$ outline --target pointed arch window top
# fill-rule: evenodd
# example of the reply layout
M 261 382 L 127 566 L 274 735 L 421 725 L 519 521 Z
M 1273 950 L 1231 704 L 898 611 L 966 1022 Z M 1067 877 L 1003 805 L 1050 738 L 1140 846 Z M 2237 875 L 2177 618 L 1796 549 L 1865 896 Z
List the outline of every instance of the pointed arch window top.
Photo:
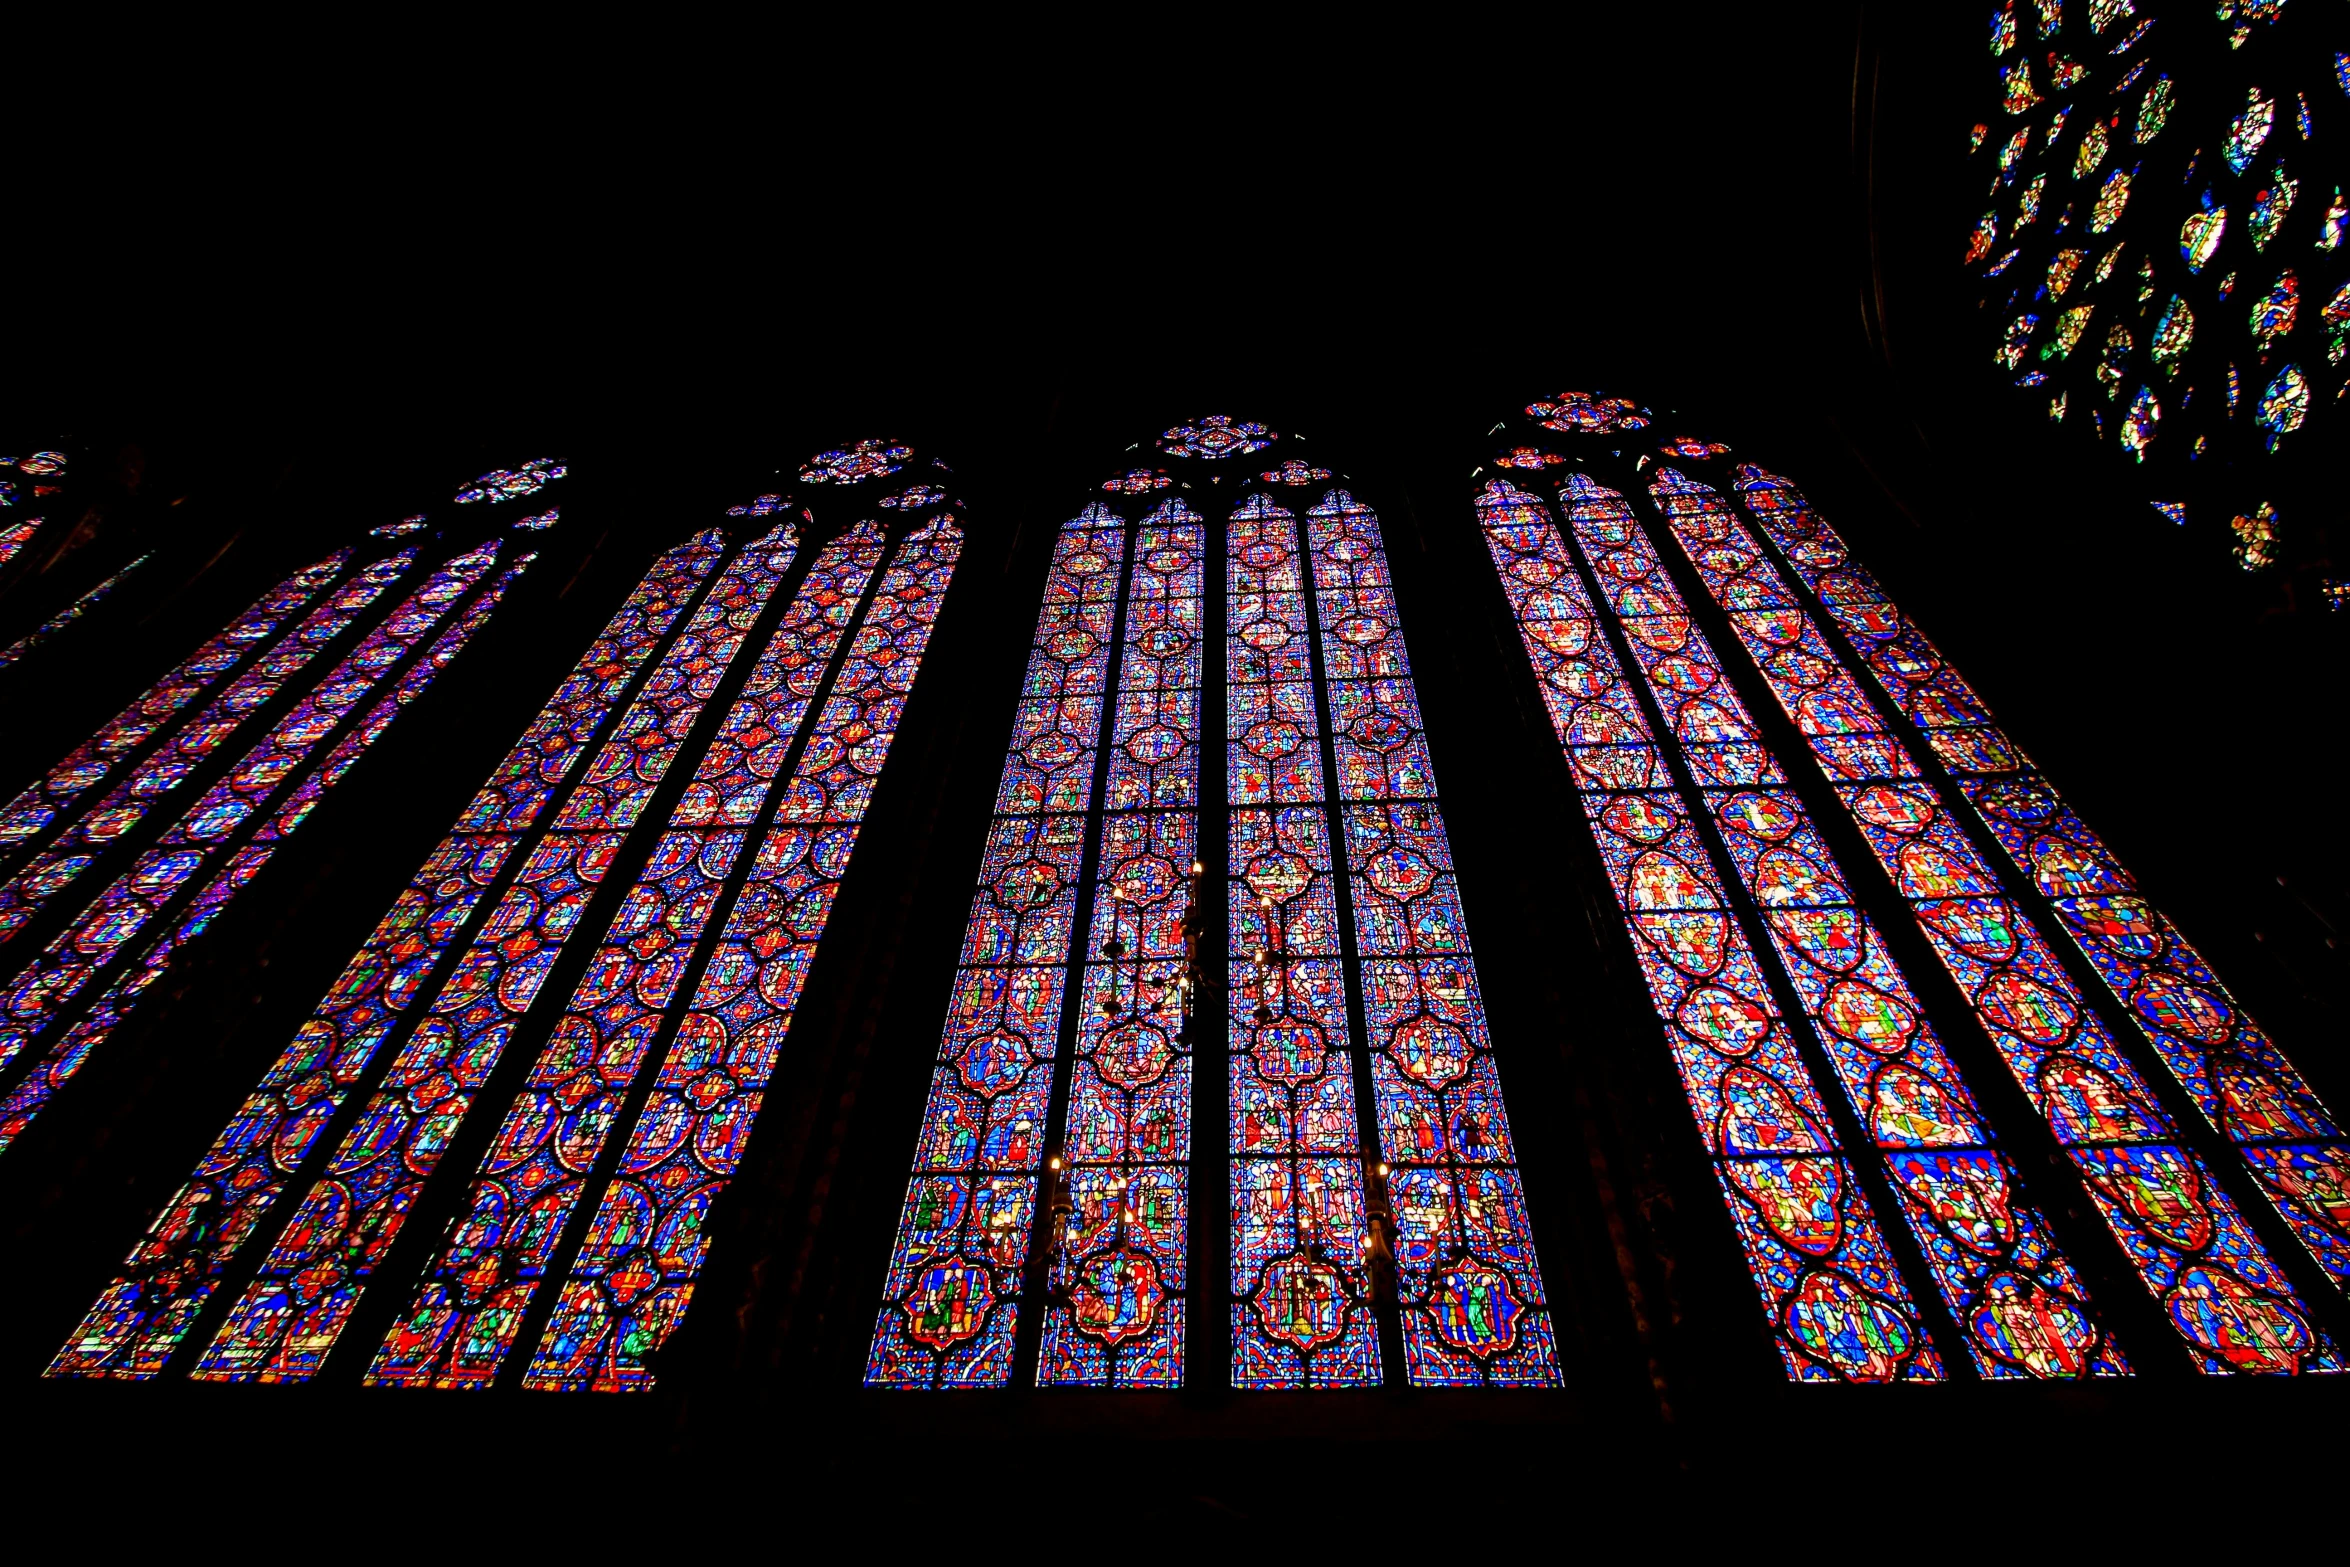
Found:
M 1227 415 L 1206 416 L 1193 424 L 1179 425 L 1164 432 L 1157 443 L 1168 455 L 1212 459 L 1251 454 L 1269 447 L 1279 436 L 1262 423 L 1251 421 L 1237 421 Z
M 1262 482 L 1300 486 L 1327 481 L 1333 477 L 1331 470 L 1309 464 L 1299 459 L 1292 458 L 1284 461 L 1277 469 L 1261 473 L 1259 477 Z
M 567 476 L 567 466 L 559 460 L 542 458 L 530 461 L 513 470 L 497 469 L 484 474 L 459 490 L 453 499 L 460 504 L 486 501 L 494 503 L 530 496 L 542 490 L 550 483 Z
M 1136 468 L 1123 475 L 1105 481 L 1101 487 L 1105 492 L 1134 495 L 1145 494 L 1167 487 L 1171 481 L 1163 471 Z
M 1601 433 L 1645 429 L 1650 422 L 1649 411 L 1630 400 L 1622 398 L 1600 398 L 1586 392 L 1568 391 L 1555 397 L 1528 404 L 1526 412 L 1547 428 L 1569 433 Z
M 875 477 L 884 477 L 898 472 L 913 455 L 913 449 L 906 444 L 868 438 L 848 448 L 824 451 L 811 458 L 799 471 L 799 479 L 806 483 L 854 484 Z

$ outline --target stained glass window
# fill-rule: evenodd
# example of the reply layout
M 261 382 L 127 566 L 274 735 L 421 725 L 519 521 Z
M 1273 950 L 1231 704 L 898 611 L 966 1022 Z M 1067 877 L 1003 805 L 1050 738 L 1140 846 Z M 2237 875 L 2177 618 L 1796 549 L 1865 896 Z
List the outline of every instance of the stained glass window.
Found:
M 498 502 L 526 497 L 538 493 L 550 483 L 566 476 L 568 469 L 563 463 L 550 459 L 534 459 L 512 470 L 494 470 L 481 476 L 458 490 L 454 498 L 458 503 Z
M 943 490 L 911 507 L 847 494 L 833 505 L 876 509 L 812 553 L 798 548 L 804 511 L 780 496 L 765 511 L 795 514 L 747 545 L 707 531 L 663 554 L 436 850 L 55 1358 L 52 1375 L 154 1376 L 179 1363 L 203 1380 L 305 1381 L 319 1373 L 420 1203 L 460 1211 L 374 1358 L 371 1380 L 416 1385 L 483 1386 L 504 1372 L 529 1386 L 626 1390 L 650 1385 L 647 1357 L 683 1316 L 709 1242 L 703 1227 L 749 1136 L 962 545 Z M 589 961 L 471 1183 L 460 1192 L 438 1166 L 536 1002 L 548 974 L 575 943 Z M 556 1128 L 543 1112 L 560 1103 L 599 1111 Z M 527 1369 L 510 1352 L 526 1332 L 537 1336 Z M 622 889 L 611 873 L 650 854 Z
M 1507 481 L 1492 481 L 1477 500 L 1479 519 L 1593 832 L 1701 1134 L 1730 1208 L 1789 1376 L 1805 1380 L 1940 1379 L 1943 1369 L 1817 1088 L 1757 961 L 1753 936 L 1730 904 L 1699 831 L 1690 793 L 1679 786 L 1547 507 Z M 1621 499 L 1588 490 L 1583 505 L 1608 514 Z
M 1172 1386 L 1207 1375 L 1247 1389 L 1365 1385 L 1556 1385 L 1558 1359 L 1376 516 L 1309 459 L 1288 457 L 1206 515 L 1195 492 L 1088 505 L 1060 532 L 866 1369 L 873 1387 Z M 1229 1277 L 1203 1278 L 1193 1258 L 1206 1227 L 1228 1228 Z M 1201 1049 L 1218 1051 L 1229 1103 L 1201 1103 L 1191 1089 Z M 1176 430 L 1161 446 L 1170 456 L 1211 461 L 1238 447 Z M 1226 965 L 1225 1015 L 1190 1015 L 1193 989 Z M 1187 1363 L 1203 1341 L 1229 1346 L 1229 1365 Z M 1199 767 L 1205 734 L 1224 734 L 1224 766 Z
M 2183 1145 L 2137 1074 L 2138 1052 L 2110 1031 L 2050 950 L 2040 922 L 2010 897 L 1953 817 L 1969 812 L 2047 905 L 2116 1005 L 2214 1128 L 2234 1143 L 2277 1211 L 2336 1282 L 2350 1280 L 2350 1248 L 2339 1215 L 2350 1169 L 2350 1146 L 2306 1083 L 2094 836 L 1992 721 L 1986 708 L 1787 481 L 1750 466 L 1737 474 L 1743 503 L 1884 691 L 1960 785 L 1956 795 L 1927 783 L 1873 782 L 1848 769 L 1837 788 L 1997 1046 L 2043 1110 L 2134 1265 L 2207 1370 L 2331 1369 L 2338 1359 L 2207 1163 Z M 1707 572 L 1769 595 L 1811 656 L 1798 665 L 1780 657 L 1760 618 L 1749 648 L 1800 729 L 1820 698 L 1792 677 L 1802 667 L 1842 681 L 1840 661 L 1776 567 L 1711 492 L 1682 480 L 1673 524 Z M 1979 910 L 1993 926 L 1952 922 L 1962 910 Z M 1853 707 L 1862 731 L 1881 728 L 1867 708 Z M 1839 744 L 1825 724 L 1811 724 L 1819 746 Z
M 864 439 L 850 447 L 825 451 L 811 458 L 798 472 L 803 483 L 850 484 L 898 473 L 912 454 L 912 447 L 879 439 Z
M 0 669 L 11 665 L 64 630 L 108 598 L 119 585 L 153 557 L 151 552 L 139 556 L 89 590 L 49 620 L 0 652 Z
M 1218 458 L 1235 455 L 1248 455 L 1270 446 L 1276 436 L 1261 423 L 1234 420 L 1230 416 L 1218 414 L 1201 419 L 1195 423 L 1170 428 L 1159 437 L 1160 449 L 1172 456 Z
M 215 638 L 7 808 L 11 875 L 0 887 L 0 938 L 41 941 L 0 992 L 0 1152 L 72 1078 L 176 956 L 274 856 L 280 844 L 474 635 L 536 556 L 499 533 L 437 567 L 402 597 L 392 594 L 423 562 L 418 548 L 404 548 L 345 575 L 349 551 L 296 575 Z M 532 464 L 536 488 L 555 477 L 549 464 Z M 202 792 L 179 809 L 181 788 Z
M 2350 248 L 2339 244 L 2339 167 L 2306 108 L 2336 95 L 2333 25 L 2305 6 L 2250 13 L 2232 2 L 2104 30 L 2070 9 L 2058 23 L 2046 63 L 2011 49 L 1982 80 L 2012 111 L 1988 210 L 1967 212 L 1966 267 L 1980 281 L 1984 333 L 1999 364 L 2016 372 L 2037 348 L 2039 375 L 2055 398 L 2093 392 L 2092 417 L 2072 427 L 2128 456 L 2112 476 L 2149 501 L 2188 485 L 2214 492 L 2214 520 L 2281 491 L 2294 495 L 2297 514 L 2322 512 L 2333 478 L 2302 430 L 2321 426 L 2345 400 L 2344 361 L 2301 345 L 2324 327 L 2300 306 L 2350 287 Z M 2316 567 L 2329 546 L 2315 528 L 2279 535 L 2280 556 Z M 2085 323 L 2069 309 L 2094 306 L 2104 353 L 2074 354 L 2065 336 Z M 2070 257 L 2083 232 L 2117 241 L 2093 274 Z M 2095 185 L 2093 197 L 2067 205 L 2053 199 L 2047 182 L 2062 178 Z M 2109 266 L 2123 244 L 2132 244 L 2137 275 Z M 2325 198 L 2297 199 L 2309 183 Z M 2238 368 L 2258 378 L 2237 389 Z

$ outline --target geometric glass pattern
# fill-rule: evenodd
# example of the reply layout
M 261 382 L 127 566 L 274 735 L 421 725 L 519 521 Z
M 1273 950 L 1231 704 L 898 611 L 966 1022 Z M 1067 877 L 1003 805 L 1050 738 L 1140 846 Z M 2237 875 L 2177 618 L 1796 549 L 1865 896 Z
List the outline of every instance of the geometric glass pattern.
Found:
M 0 1001 L 0 1074 L 0 1088 L 0 1151 L 5 1149 L 77 1071 L 170 963 L 265 866 L 281 843 L 478 630 L 536 555 L 526 550 L 493 575 L 504 541 L 494 538 L 437 569 L 288 709 L 15 976 Z M 21 934 L 42 906 L 85 868 L 118 863 L 98 853 L 88 827 L 95 821 L 135 823 L 148 812 L 136 786 L 179 784 L 188 774 L 150 758 L 115 793 L 9 885 L 24 901 L 8 906 L 10 934 Z M 339 632 L 359 615 L 336 608 L 355 594 L 366 604 L 405 573 L 415 556 L 409 550 L 361 574 L 369 581 L 324 606 Z M 215 737 L 244 736 L 241 714 L 224 711 Z M 205 734 L 193 723 L 178 736 L 180 750 L 196 750 Z M 317 646 L 296 655 L 307 665 Z
M 2337 1285 L 2350 1289 L 2350 1141 L 2304 1078 L 2050 783 L 1994 721 L 1983 703 L 1790 483 L 1759 467 L 1737 469 L 1738 498 L 1898 711 L 1912 724 L 2017 871 L 2047 900 L 2060 925 L 2205 1119 L 2241 1152 L 2278 1212 Z
M 1277 444 L 1265 427 L 1219 415 L 1169 430 L 1159 443 L 1181 480 L 1114 481 L 1059 533 L 866 1368 L 870 1387 L 1180 1386 L 1190 1351 L 1212 1343 L 1230 1362 L 1205 1368 L 1241 1388 L 1413 1384 L 1557 1386 L 1560 1369 L 1376 517 L 1308 461 L 1291 458 L 1260 474 L 1221 475 L 1207 465 Z M 1195 1045 L 1220 1049 L 1226 1104 L 1194 1097 Z M 1229 1281 L 1193 1310 L 1201 1257 L 1229 1242 Z M 1190 1014 L 1190 994 L 1225 969 L 1229 957 L 1226 1015 Z M 1202 744 L 1221 728 L 1225 766 L 1202 769 Z
M 1678 784 L 1546 506 L 1508 481 L 1491 481 L 1477 501 L 1480 523 L 1535 671 L 1698 1126 L 1724 1193 L 1790 1378 L 1809 1381 L 1939 1380 L 1946 1374 L 1809 1069 L 1763 976 L 1748 923 L 1733 907 L 1695 825 L 1706 817 L 1692 790 Z M 1604 508 L 1613 491 L 1570 503 Z
M 682 1318 L 709 1243 L 704 1226 L 749 1138 L 963 545 L 943 490 L 931 488 L 803 553 L 803 512 L 747 545 L 707 530 L 663 553 L 518 740 L 57 1354 L 50 1375 L 295 1382 L 316 1378 L 355 1320 L 373 1334 L 392 1318 L 365 1380 L 413 1385 L 637 1389 L 652 1385 L 648 1359 Z M 560 466 L 543 463 L 476 481 L 465 498 L 499 501 L 543 488 Z M 426 1265 L 404 1308 L 363 1310 L 370 1283 L 399 1260 Z M 505 1064 L 526 1064 L 511 1110 L 486 1122 L 482 1102 Z M 559 1010 L 542 990 L 568 951 L 587 968 Z M 490 1138 L 472 1182 L 451 1183 L 445 1154 Z M 447 1226 L 425 1256 L 413 1220 Z M 510 525 L 543 529 L 554 513 Z
M 1954 819 L 1955 791 L 1928 780 L 1868 701 L 1786 579 L 1722 495 L 1666 466 L 1649 487 L 1674 537 L 1823 773 L 1982 1027 L 2080 1175 L 2138 1273 L 2206 1373 L 2339 1369 L 2339 1356 L 2200 1156 L 2178 1140 L 2177 1128 L 2115 1036 L 2056 958 L 2037 922 L 2004 895 L 1993 870 Z
M 1978 1370 L 1987 1377 L 2083 1375 L 2127 1370 L 2090 1307 L 2085 1288 L 2042 1217 L 2024 1198 L 2014 1163 L 1993 1145 L 1986 1121 L 1883 938 L 1849 891 L 1847 877 L 1736 694 L 1627 501 L 1577 473 L 1561 498 L 1589 581 L 1612 612 L 1666 730 L 1672 733 L 1736 878 L 1754 904 L 1812 1032 L 1868 1141 L 1881 1152 L 1885 1174 Z

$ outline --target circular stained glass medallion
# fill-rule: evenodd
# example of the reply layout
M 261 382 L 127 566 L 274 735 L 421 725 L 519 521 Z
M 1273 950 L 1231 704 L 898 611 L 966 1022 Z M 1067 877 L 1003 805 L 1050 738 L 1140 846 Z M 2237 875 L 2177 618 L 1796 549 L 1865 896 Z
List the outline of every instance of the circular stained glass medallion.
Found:
M 1294 486 L 1301 486 L 1329 480 L 1332 476 L 1331 470 L 1311 465 L 1301 460 L 1293 458 L 1284 461 L 1277 469 L 1260 474 L 1261 481 Z
M 815 455 L 803 466 L 798 475 L 802 482 L 852 484 L 898 472 L 914 452 L 909 445 L 867 438 L 848 448 L 828 450 Z
M 1167 431 L 1158 439 L 1161 449 L 1171 455 L 1212 459 L 1253 453 L 1270 446 L 1278 436 L 1261 423 L 1250 421 L 1236 421 L 1228 415 L 1211 415 L 1192 424 L 1175 426 Z

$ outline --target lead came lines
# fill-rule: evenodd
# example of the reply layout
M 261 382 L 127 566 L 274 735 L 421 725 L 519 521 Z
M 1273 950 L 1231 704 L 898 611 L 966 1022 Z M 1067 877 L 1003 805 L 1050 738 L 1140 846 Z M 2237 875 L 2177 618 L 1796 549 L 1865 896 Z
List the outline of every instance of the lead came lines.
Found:
M 781 528 L 729 564 L 585 768 L 557 817 L 432 994 L 407 1002 L 423 1011 L 369 1099 L 190 1374 L 200 1379 L 298 1381 L 317 1375 L 539 990 L 578 929 L 577 922 L 794 558 L 793 536 Z
M 1841 872 L 1753 723 L 1622 496 L 1574 473 L 1561 497 L 1577 542 L 1684 757 L 1848 1100 L 1883 1154 L 1894 1190 L 1979 1371 L 1990 1377 L 2117 1374 L 2129 1368 L 2090 1310 L 2086 1290 L 2041 1216 L 2024 1201 L 2011 1160 L 1993 1148 L 1983 1117 L 1880 935 L 1852 898 Z
M 906 1388 L 1002 1386 L 1009 1382 L 1022 1288 L 1045 1158 L 1045 1130 L 1117 611 L 1127 563 L 1127 524 L 1098 501 L 1065 524 L 1057 539 L 949 1004 L 865 1374 L 868 1386 Z
M 1985 1030 L 2076 1166 L 2142 1280 L 2186 1341 L 2197 1369 L 2212 1373 L 2340 1369 L 2340 1357 L 2199 1156 L 2176 1141 L 2176 1128 L 2058 963 L 2037 926 L 2001 894 L 1994 874 L 1950 818 L 1943 792 L 1922 779 L 1752 536 L 1716 492 L 1665 466 L 1649 487 L 1675 538 L 1799 732 Z
M 1191 1049 L 1177 1038 L 1182 1016 L 1175 983 L 1185 956 L 1181 925 L 1197 844 L 1204 538 L 1199 516 L 1178 496 L 1153 509 L 1135 531 L 1102 810 L 1101 842 L 1065 1118 L 1071 1210 L 1048 1284 L 1038 1375 L 1040 1385 L 1174 1387 L 1183 1380 L 1191 1072 Z
M 646 1362 L 684 1315 L 709 1246 L 708 1215 L 737 1167 L 787 1040 L 792 1019 L 962 548 L 953 515 L 940 512 L 900 545 L 856 634 L 697 988 L 606 1190 L 522 1385 L 538 1389 L 641 1390 L 653 1384 Z
M 746 839 L 886 547 L 878 526 L 864 522 L 825 548 L 700 764 L 500 1127 L 440 1250 L 380 1347 L 365 1380 L 374 1385 L 479 1386 L 496 1378 L 573 1210 L 696 954 Z
M 594 737 L 632 679 L 714 566 L 723 548 L 714 532 L 672 550 L 649 572 L 427 860 L 182 1187 L 174 1194 L 53 1362 L 47 1374 L 146 1377 L 159 1373 L 214 1293 L 231 1258 L 262 1223 L 323 1132 L 368 1072 L 382 1046 Z
M 1547 511 L 1507 481 L 1494 481 L 1476 502 L 1480 522 L 1548 706 L 1688 1098 L 1772 1323 L 1775 1342 L 1792 1379 L 1825 1381 L 1941 1380 L 1946 1374 L 1798 1052 L 1689 815 Z
M 2127 872 L 1993 720 L 1984 704 L 1789 482 L 1750 464 L 1737 469 L 1738 493 L 1750 513 L 1856 649 L 1883 691 L 1922 734 L 2016 867 L 2047 897 L 2065 929 L 2209 1123 L 2236 1144 L 2280 1214 L 2337 1285 L 2350 1290 L 2350 1142 L 2318 1095 Z

